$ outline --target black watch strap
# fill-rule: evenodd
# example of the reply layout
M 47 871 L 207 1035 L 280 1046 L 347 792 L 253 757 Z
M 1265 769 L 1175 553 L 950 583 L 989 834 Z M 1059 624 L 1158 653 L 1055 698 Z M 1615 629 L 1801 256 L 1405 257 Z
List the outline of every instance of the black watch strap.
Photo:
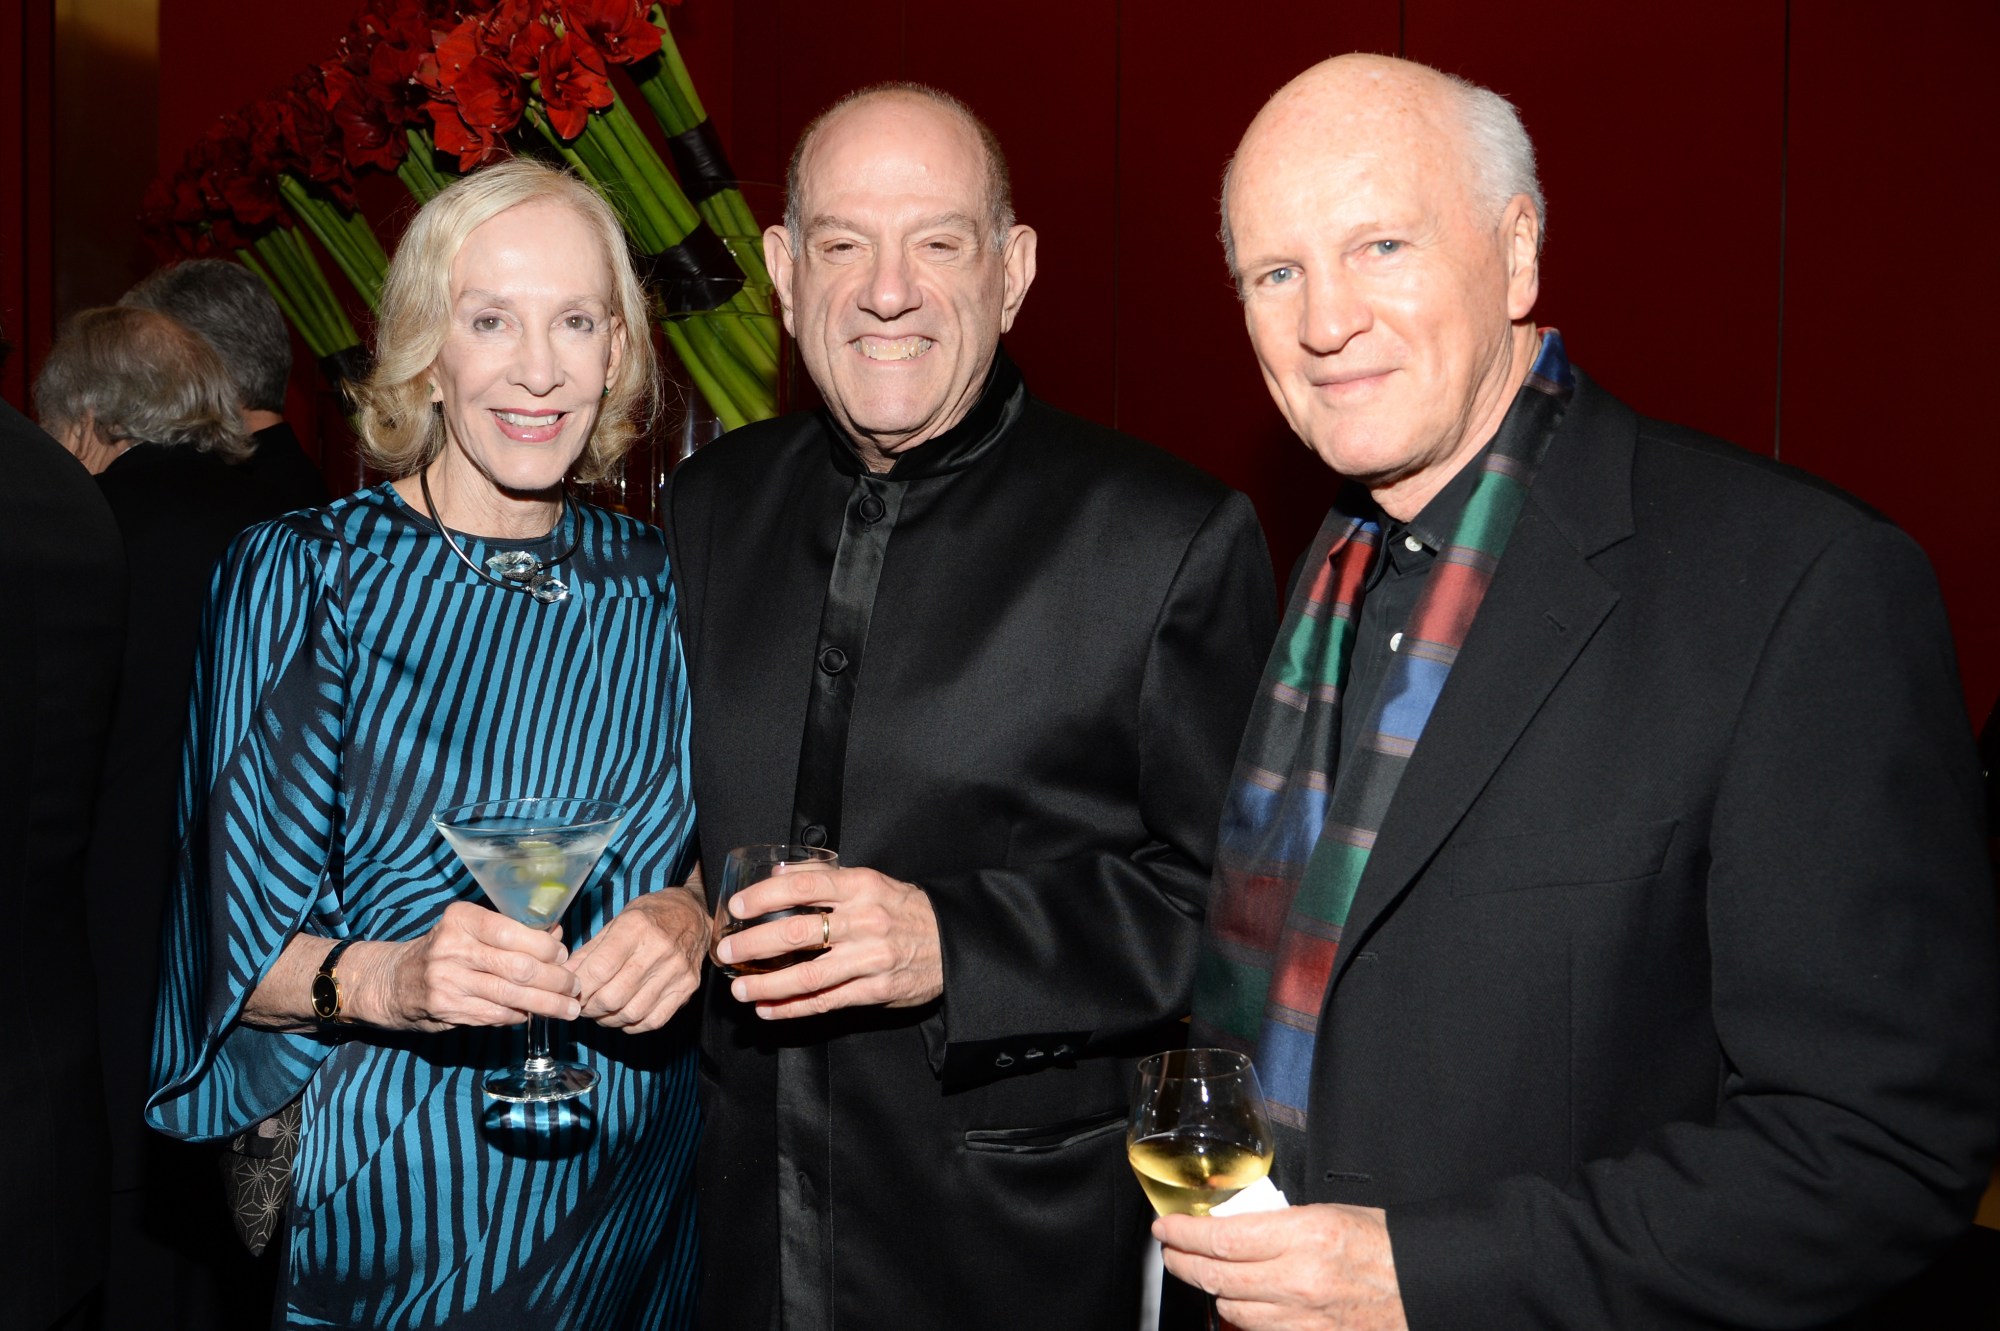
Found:
M 311 994 L 314 1012 L 322 1029 L 347 1022 L 350 1018 L 343 1012 L 342 995 L 335 971 L 346 949 L 356 940 L 343 939 L 336 942 L 325 955 L 313 980 Z

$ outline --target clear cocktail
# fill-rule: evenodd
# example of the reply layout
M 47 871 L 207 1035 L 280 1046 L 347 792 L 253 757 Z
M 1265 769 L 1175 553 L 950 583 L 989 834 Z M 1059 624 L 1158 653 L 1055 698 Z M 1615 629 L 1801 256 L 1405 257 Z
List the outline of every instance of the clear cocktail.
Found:
M 535 929 L 547 929 L 560 920 L 626 816 L 621 806 L 603 801 L 572 798 L 528 798 L 479 802 L 439 809 L 432 820 L 497 909 L 509 918 Z M 514 1102 L 560 1101 L 581 1095 L 597 1083 L 597 1073 L 579 1064 L 555 1060 L 549 1053 L 547 1019 L 530 1017 L 528 1054 L 521 1065 L 489 1073 L 482 1084 L 489 1097 Z

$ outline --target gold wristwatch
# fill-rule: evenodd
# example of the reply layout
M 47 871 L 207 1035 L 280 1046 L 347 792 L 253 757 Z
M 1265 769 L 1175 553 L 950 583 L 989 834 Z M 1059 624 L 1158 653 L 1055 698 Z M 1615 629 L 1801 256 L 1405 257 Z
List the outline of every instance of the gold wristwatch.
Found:
M 336 968 L 344 952 L 356 940 L 344 939 L 335 943 L 326 953 L 312 982 L 311 991 L 312 1007 L 322 1029 L 338 1024 L 347 1024 L 350 1019 L 343 1013 L 341 988 L 336 973 Z

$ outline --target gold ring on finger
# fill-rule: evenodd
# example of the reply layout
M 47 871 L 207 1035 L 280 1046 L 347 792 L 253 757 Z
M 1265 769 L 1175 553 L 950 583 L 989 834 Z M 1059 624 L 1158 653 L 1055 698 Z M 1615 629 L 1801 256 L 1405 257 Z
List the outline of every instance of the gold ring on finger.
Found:
M 823 933 L 822 950 L 830 949 L 831 943 L 830 916 L 830 912 L 822 912 L 822 923 Z

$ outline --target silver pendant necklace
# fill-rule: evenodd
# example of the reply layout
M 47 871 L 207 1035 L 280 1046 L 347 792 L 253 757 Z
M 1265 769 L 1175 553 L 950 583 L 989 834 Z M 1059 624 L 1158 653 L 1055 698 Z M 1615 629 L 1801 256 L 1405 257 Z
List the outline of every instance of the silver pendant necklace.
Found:
M 553 574 L 553 567 L 572 557 L 580 543 L 582 522 L 580 516 L 568 547 L 545 562 L 525 550 L 502 550 L 487 557 L 484 568 L 474 562 L 458 544 L 439 516 L 437 506 L 430 494 L 426 468 L 419 473 L 420 487 L 429 517 L 456 557 L 469 569 L 486 581 L 510 590 L 521 592 L 546 605 L 566 600 L 569 593 L 567 585 Z M 572 509 L 566 483 L 563 487 L 557 527 Z

